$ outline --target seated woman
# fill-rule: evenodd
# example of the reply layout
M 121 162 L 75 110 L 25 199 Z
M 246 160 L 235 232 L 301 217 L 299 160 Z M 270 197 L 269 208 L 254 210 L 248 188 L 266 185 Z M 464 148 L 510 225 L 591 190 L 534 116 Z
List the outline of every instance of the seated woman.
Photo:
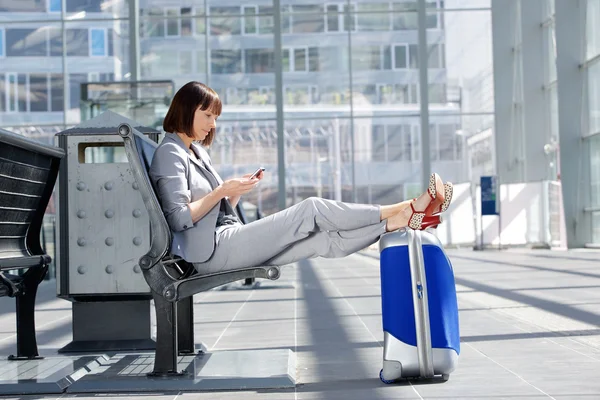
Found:
M 223 181 L 212 166 L 210 158 L 203 146 L 209 146 L 214 138 L 217 119 L 221 113 L 222 104 L 216 92 L 199 82 L 189 82 L 176 93 L 164 121 L 163 128 L 168 133 L 156 150 L 150 169 L 150 177 L 154 184 L 169 226 L 173 233 L 172 253 L 192 263 L 201 274 L 245 268 L 261 265 L 282 265 L 313 257 L 341 257 L 351 254 L 376 242 L 382 234 L 402 228 L 423 229 L 437 226 L 441 221 L 440 213 L 448 208 L 452 193 L 452 184 L 443 184 L 438 174 L 432 174 L 428 190 L 416 199 L 384 206 L 346 203 L 313 197 L 274 214 L 248 224 L 241 224 L 234 210 L 241 196 L 251 191 L 264 176 L 263 172 L 252 178 L 248 175 Z

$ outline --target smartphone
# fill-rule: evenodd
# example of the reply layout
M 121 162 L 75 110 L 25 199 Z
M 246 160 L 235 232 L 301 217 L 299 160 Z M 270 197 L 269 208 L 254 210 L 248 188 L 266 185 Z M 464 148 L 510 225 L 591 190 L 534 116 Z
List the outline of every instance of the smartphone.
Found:
M 249 179 L 253 179 L 254 178 L 258 176 L 256 175 L 259 175 L 261 171 L 265 171 L 265 168 L 261 167 L 259 168 L 251 175 Z

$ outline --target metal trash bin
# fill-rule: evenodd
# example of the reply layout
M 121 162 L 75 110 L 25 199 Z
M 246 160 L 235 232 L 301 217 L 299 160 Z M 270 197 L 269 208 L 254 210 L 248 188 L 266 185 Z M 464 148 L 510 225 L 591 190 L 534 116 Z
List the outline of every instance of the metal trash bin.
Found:
M 60 168 L 58 185 L 57 264 L 57 296 L 73 302 L 73 341 L 58 352 L 93 351 L 112 351 L 153 349 L 156 343 L 151 339 L 150 306 L 150 290 L 137 263 L 139 259 L 150 247 L 149 219 L 127 160 L 122 139 L 117 132 L 117 127 L 125 122 L 157 142 L 161 133 L 108 110 L 99 116 L 57 134 L 58 145 L 67 153 Z

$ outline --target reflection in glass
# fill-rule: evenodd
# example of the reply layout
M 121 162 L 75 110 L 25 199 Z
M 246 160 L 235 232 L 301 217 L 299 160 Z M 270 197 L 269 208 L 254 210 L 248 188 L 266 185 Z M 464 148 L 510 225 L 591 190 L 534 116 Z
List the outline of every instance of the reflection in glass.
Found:
M 595 133 L 600 132 L 600 62 L 596 62 L 588 67 L 588 93 L 589 115 L 589 133 Z

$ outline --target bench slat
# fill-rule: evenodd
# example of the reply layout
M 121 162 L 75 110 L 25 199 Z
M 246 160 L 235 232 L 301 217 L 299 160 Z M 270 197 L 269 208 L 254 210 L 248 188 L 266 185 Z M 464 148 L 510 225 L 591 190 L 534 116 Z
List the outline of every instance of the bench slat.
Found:
M 37 169 L 27 165 L 21 164 L 13 164 L 8 160 L 4 159 L 0 156 L 0 174 L 5 175 L 12 176 L 16 178 L 21 179 L 32 181 L 44 181 L 48 176 L 48 171 L 44 169 Z
M 12 238 L 26 237 L 27 232 L 29 228 L 29 224 L 19 223 L 0 223 L 0 238 L 14 237 Z
M 0 186 L 3 192 L 12 193 L 18 193 L 26 195 L 36 195 L 38 196 L 42 194 L 45 186 L 44 184 L 23 179 L 11 179 L 6 177 L 0 176 Z
M 18 195 L 13 194 L 9 194 L 0 192 L 0 206 L 6 206 L 8 207 L 17 205 L 24 208 L 35 209 L 39 207 L 40 197 L 26 197 Z

